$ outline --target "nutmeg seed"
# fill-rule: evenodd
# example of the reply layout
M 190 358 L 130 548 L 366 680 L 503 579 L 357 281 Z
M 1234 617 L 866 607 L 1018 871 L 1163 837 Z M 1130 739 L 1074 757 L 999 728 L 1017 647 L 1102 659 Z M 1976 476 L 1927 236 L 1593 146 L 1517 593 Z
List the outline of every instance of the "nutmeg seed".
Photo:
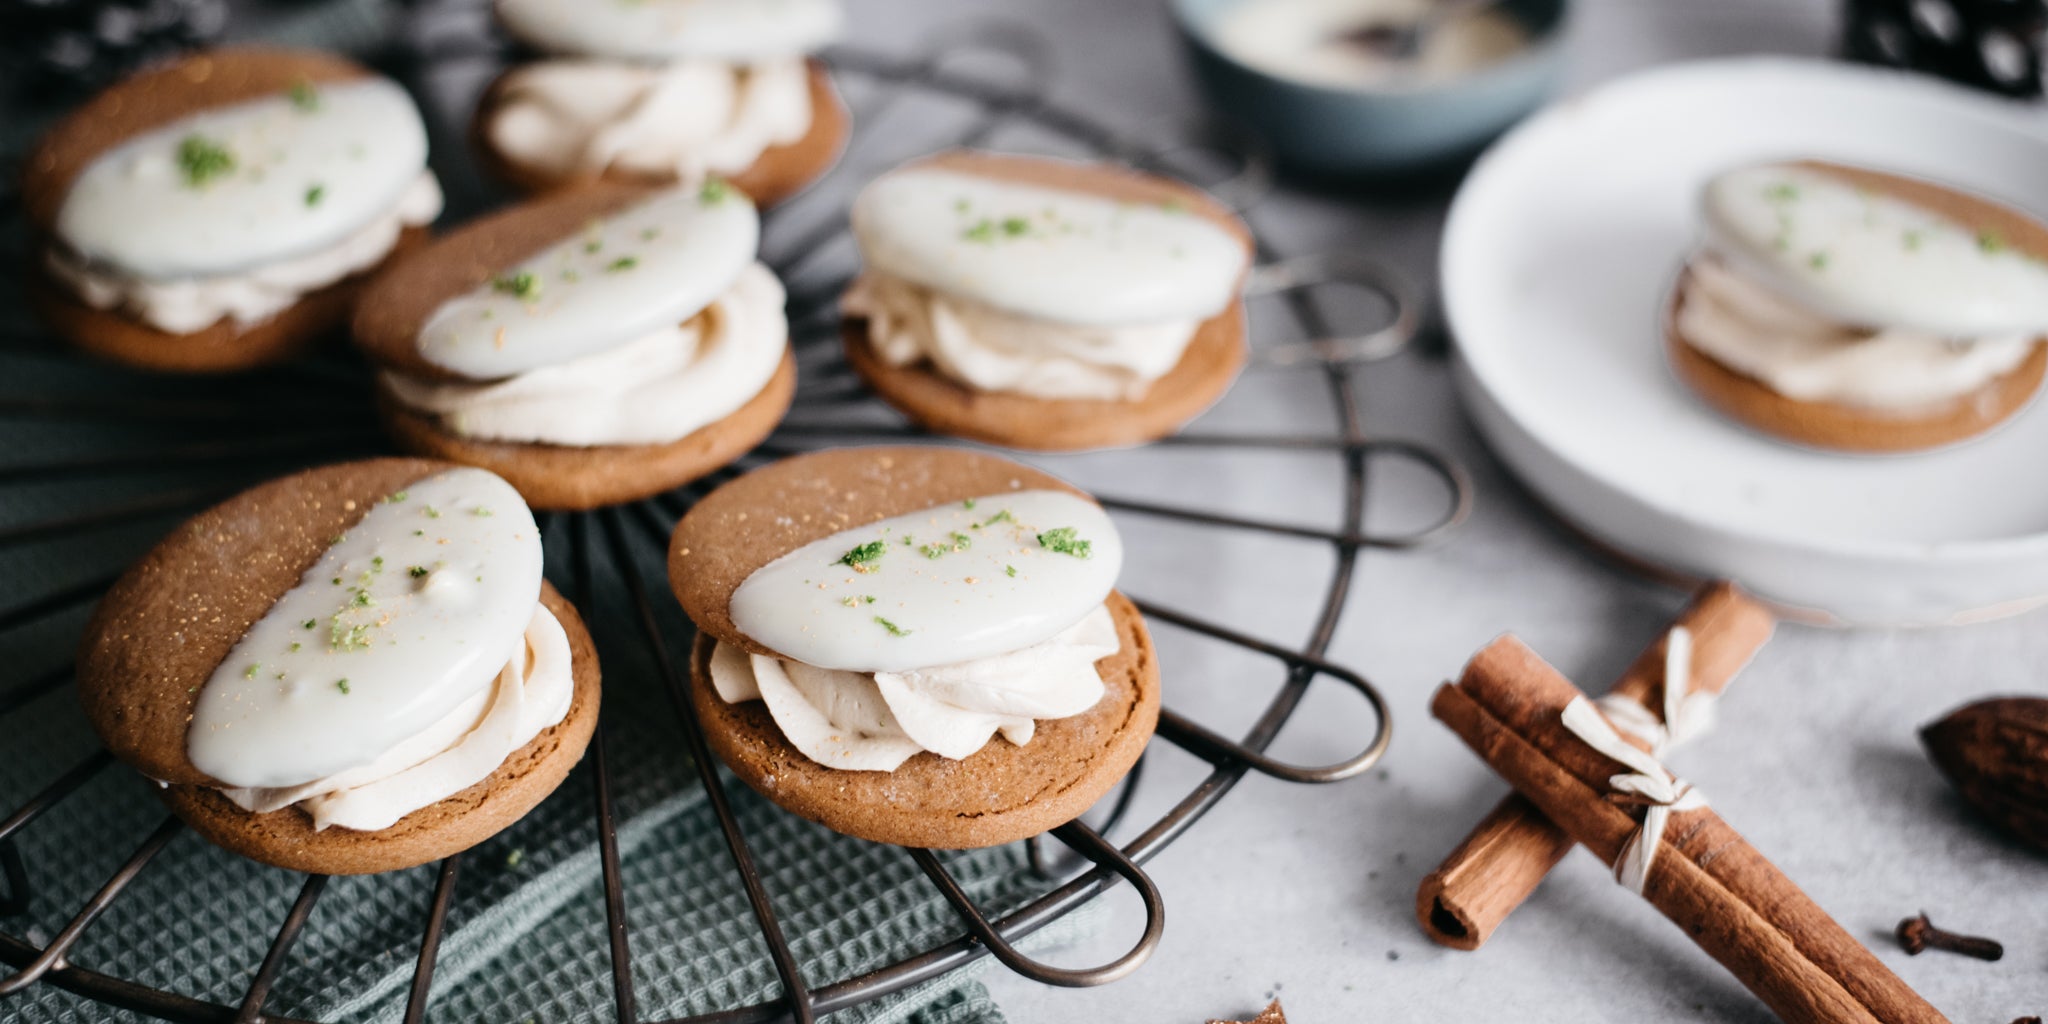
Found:
M 2039 851 L 2048 853 L 2048 698 L 2010 697 L 1980 701 L 1960 708 L 1921 730 L 1922 741 L 1938 769 L 1946 776 L 1969 806 L 2016 838 Z

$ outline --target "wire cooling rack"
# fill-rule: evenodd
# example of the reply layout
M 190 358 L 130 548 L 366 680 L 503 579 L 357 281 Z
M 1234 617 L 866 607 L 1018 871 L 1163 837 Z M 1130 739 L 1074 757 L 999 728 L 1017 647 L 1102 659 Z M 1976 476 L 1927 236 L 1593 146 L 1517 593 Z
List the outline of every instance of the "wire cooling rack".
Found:
M 1462 468 L 1427 445 L 1366 435 L 1351 380 L 1358 364 L 1398 351 L 1415 332 L 1415 305 L 1398 281 L 1368 262 L 1340 257 L 1281 259 L 1262 242 L 1248 293 L 1269 298 L 1306 341 L 1255 345 L 1257 359 L 1323 377 L 1337 412 L 1334 433 L 1307 435 L 1188 432 L 1159 443 L 1178 449 L 1325 453 L 1342 468 L 1341 526 L 1330 530 L 1103 493 L 1101 503 L 1121 516 L 1176 520 L 1202 529 L 1275 535 L 1328 544 L 1336 556 L 1304 645 L 1292 649 L 1140 598 L 1147 622 L 1205 636 L 1276 661 L 1282 680 L 1275 695 L 1234 739 L 1163 708 L 1155 737 L 1208 763 L 1206 776 L 1120 844 L 1103 835 L 1124 825 L 1147 762 L 1141 759 L 1092 826 L 1076 820 L 1049 833 L 1065 850 L 1028 839 L 1029 865 L 1049 880 L 1047 891 L 999 918 L 985 915 L 933 851 L 906 850 L 960 920 L 955 936 L 894 963 L 816 986 L 806 982 L 691 709 L 688 672 L 675 662 L 649 598 L 674 521 L 713 486 L 777 457 L 842 441 L 937 440 L 905 427 L 865 392 L 842 360 L 835 303 L 853 268 L 845 238 L 844 195 L 865 176 L 914 152 L 884 156 L 874 135 L 860 130 L 831 180 L 769 216 L 764 258 L 791 287 L 789 309 L 801 380 L 792 421 L 729 469 L 651 500 L 593 512 L 539 517 L 550 550 L 568 549 L 562 589 L 587 610 L 598 565 L 615 570 L 680 724 L 682 737 L 783 988 L 777 999 L 677 1020 L 669 1024 L 742 1024 L 782 1020 L 805 1022 L 903 990 L 987 956 L 1041 983 L 1088 987 L 1125 977 L 1150 955 L 1162 934 L 1164 899 L 1140 865 L 1180 838 L 1250 770 L 1300 784 L 1337 781 L 1366 771 L 1388 746 L 1386 707 L 1370 682 L 1324 657 L 1364 550 L 1406 548 L 1432 540 L 1466 516 L 1472 492 Z M 188 513 L 262 477 L 335 457 L 338 445 L 366 446 L 368 370 L 332 353 L 269 373 L 261 384 L 210 386 L 197 399 L 60 397 L 0 390 L 0 418 L 62 428 L 114 419 L 160 425 L 168 438 L 193 422 L 249 424 L 246 436 L 0 465 L 0 501 L 50 482 L 117 479 L 197 466 L 241 476 L 229 487 L 151 490 L 43 519 L 0 525 L 0 550 L 86 537 Z M 1264 187 L 1260 161 L 1229 157 L 1229 146 L 1134 145 L 1086 115 L 1048 102 L 1046 46 L 1026 30 L 989 24 L 940 35 L 913 58 L 842 49 L 827 58 L 852 100 L 856 125 L 868 125 L 890 106 L 929 96 L 967 107 L 968 116 L 920 149 L 987 144 L 1008 128 L 1029 128 L 1051 151 L 1086 154 L 1185 177 L 1197 157 L 1232 165 L 1210 189 L 1242 210 Z M 66 955 L 183 826 L 167 816 L 51 939 L 39 943 L 7 926 L 29 906 L 31 880 L 15 837 L 111 765 L 110 754 L 96 751 L 0 819 L 0 962 L 14 970 L 0 981 L 0 998 L 40 983 L 171 1021 L 293 1022 L 262 1009 L 327 881 L 308 875 L 237 1005 L 209 1002 L 69 962 Z M 1132 885 L 1145 907 L 1145 928 L 1134 946 L 1110 962 L 1083 970 L 1050 966 L 1020 952 L 1016 943 L 1122 882 Z M 1369 703 L 1375 724 L 1362 750 L 1339 763 L 1305 767 L 1269 756 L 1268 747 L 1317 678 L 1351 689 Z M 631 963 L 633 909 L 622 884 L 611 766 L 601 725 L 589 750 L 616 1020 L 640 1022 Z M 1409 460 L 1433 474 L 1445 490 L 1442 515 L 1417 531 L 1379 536 L 1365 526 L 1370 469 L 1378 459 Z M 438 951 L 464 855 L 443 860 L 422 926 L 404 1021 L 426 1019 Z M 416 84 L 436 68 L 503 61 L 499 45 L 473 32 L 435 35 L 416 26 L 407 58 L 392 70 Z M 0 640 L 86 606 L 113 581 L 108 577 L 56 588 L 0 610 Z M 1380 294 L 1388 313 L 1374 330 L 1338 338 L 1312 291 L 1322 285 L 1352 285 Z M 25 705 L 71 680 L 71 667 L 0 683 L 0 737 Z M 344 410 L 321 418 L 342 428 L 254 428 L 298 399 L 286 386 Z M 6 339 L 5 353 L 38 359 L 72 358 L 34 333 Z M 23 235 L 17 202 L 3 212 L 17 244 Z M 990 61 L 1009 66 L 1004 76 L 965 67 Z

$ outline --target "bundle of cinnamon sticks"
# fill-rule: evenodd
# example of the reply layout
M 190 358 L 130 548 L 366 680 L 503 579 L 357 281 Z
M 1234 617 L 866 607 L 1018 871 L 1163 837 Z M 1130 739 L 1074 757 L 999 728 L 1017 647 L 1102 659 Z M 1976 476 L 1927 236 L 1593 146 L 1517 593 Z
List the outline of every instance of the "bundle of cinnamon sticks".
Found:
M 1422 886 L 1417 915 L 1432 937 L 1459 948 L 1477 948 L 1575 843 L 1613 866 L 1635 842 L 1649 861 L 1640 882 L 1642 895 L 1789 1023 L 1934 1024 L 1944 1019 L 1720 818 L 1693 793 L 1679 803 L 1666 794 L 1662 836 L 1645 833 L 1652 799 L 1619 782 L 1646 767 L 1665 774 L 1654 756 L 1629 758 L 1636 768 L 1598 749 L 1588 737 L 1586 695 L 1519 641 L 1507 635 L 1477 653 L 1457 682 L 1439 689 L 1431 710 L 1517 790 L 1502 803 Z M 1692 638 L 1691 688 L 1718 693 L 1771 633 L 1771 616 L 1732 587 L 1722 583 L 1703 592 L 1678 622 Z M 1652 698 L 1665 681 L 1667 636 L 1638 659 L 1615 690 L 1651 709 L 1665 704 Z M 1603 743 L 1623 742 L 1648 753 L 1654 742 L 1593 715 Z M 1567 724 L 1566 709 L 1578 704 L 1576 725 Z

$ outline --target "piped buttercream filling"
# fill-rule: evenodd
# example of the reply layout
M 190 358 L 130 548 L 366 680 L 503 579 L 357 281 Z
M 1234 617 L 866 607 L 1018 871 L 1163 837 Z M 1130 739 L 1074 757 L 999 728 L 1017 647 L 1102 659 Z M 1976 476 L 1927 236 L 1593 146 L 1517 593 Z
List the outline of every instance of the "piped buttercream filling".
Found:
M 370 762 L 302 785 L 280 788 L 227 788 L 220 791 L 238 806 L 253 813 L 268 813 L 296 804 L 311 817 L 316 832 L 332 826 L 372 832 L 391 827 L 408 814 L 449 797 L 491 776 L 508 757 L 566 716 L 575 698 L 571 651 L 564 628 L 544 606 L 537 606 L 529 625 L 493 685 L 467 699 L 423 731 L 395 745 Z
M 2017 368 L 2032 352 L 2038 336 L 2026 333 L 1952 339 L 1905 328 L 1870 329 L 1842 323 L 1796 303 L 1729 260 L 1707 250 L 1689 264 L 1681 285 L 1676 325 L 1679 338 L 1707 356 L 1789 398 L 1808 402 L 1829 401 L 1872 409 L 1905 412 L 1965 396 Z
M 229 318 L 242 327 L 262 322 L 297 303 L 305 295 L 372 268 L 393 250 L 403 230 L 431 223 L 441 212 L 444 197 L 431 171 L 422 171 L 392 208 L 339 241 L 318 250 L 230 274 L 160 279 L 133 274 L 111 265 L 89 261 L 61 244 L 48 247 L 44 260 L 53 277 L 92 308 L 114 310 L 173 335 L 194 333 Z
M 618 171 L 696 181 L 711 174 L 736 175 L 753 165 L 767 149 L 796 142 L 808 133 L 813 119 L 809 68 L 804 57 L 796 56 L 739 64 L 697 57 L 656 64 L 639 64 L 597 59 L 545 59 L 510 72 L 486 131 L 496 149 L 513 162 L 558 177 Z
M 1048 399 L 1138 400 L 1177 364 L 1203 321 L 1179 320 L 1122 326 L 1096 326 L 1060 323 L 1009 311 L 970 298 L 947 294 L 878 271 L 862 275 L 842 300 L 845 313 L 867 319 L 870 345 L 884 362 L 896 367 L 926 361 L 944 375 L 980 391 L 1013 393 Z
M 1079 621 L 1043 641 L 1012 652 L 930 668 L 869 673 L 827 669 L 745 652 L 724 642 L 714 646 L 709 671 L 719 697 L 728 703 L 763 700 L 778 728 L 804 756 L 830 769 L 891 772 L 917 753 L 928 751 L 956 761 L 973 755 L 1000 733 L 1007 742 L 1020 746 L 1032 741 L 1037 721 L 1072 717 L 1093 708 L 1103 697 L 1104 685 L 1094 663 L 1121 648 L 1114 619 L 1107 606 L 1097 606 Z
M 453 434 L 480 439 L 578 446 L 668 443 L 728 416 L 762 392 L 782 362 L 788 341 L 784 288 L 769 269 L 757 262 L 746 267 L 726 291 L 693 319 L 596 353 L 487 383 L 433 380 L 387 371 L 381 377 L 389 392 L 404 406 L 430 416 Z

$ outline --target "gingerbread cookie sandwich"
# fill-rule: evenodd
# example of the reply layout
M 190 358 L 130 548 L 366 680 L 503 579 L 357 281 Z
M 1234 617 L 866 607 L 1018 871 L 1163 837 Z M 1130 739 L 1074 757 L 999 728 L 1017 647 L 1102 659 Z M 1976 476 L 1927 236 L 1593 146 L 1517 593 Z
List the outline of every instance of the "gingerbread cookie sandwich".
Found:
M 678 523 L 669 552 L 670 581 L 700 631 L 693 653 L 692 703 L 711 747 L 741 779 L 786 809 L 856 838 L 928 848 L 979 848 L 1025 838 L 1074 819 L 1114 786 L 1140 755 L 1160 713 L 1157 660 L 1142 616 L 1114 587 L 1123 556 L 1118 532 L 1099 504 L 1056 478 L 997 457 L 952 448 L 843 448 L 791 458 L 737 479 L 704 498 Z
M 1665 332 L 1668 357 L 1679 379 L 1725 416 L 1777 438 L 1823 449 L 1859 452 L 1903 452 L 1951 444 L 1985 432 L 2015 414 L 2040 390 L 2048 360 L 2042 344 L 2048 320 L 2048 227 L 2006 206 L 1930 181 L 1833 163 L 1799 162 L 1745 166 L 1715 178 L 1704 193 L 1705 241 L 1681 273 L 1668 307 Z
M 1063 450 L 1137 444 L 1169 435 L 1221 397 L 1246 361 L 1245 323 L 1240 294 L 1253 249 L 1248 230 L 1226 208 L 1190 186 L 1112 166 L 962 151 L 933 157 L 884 174 L 854 201 L 851 224 L 867 267 L 844 299 L 846 349 L 852 367 L 876 392 L 913 421 L 934 431 L 1017 448 Z
M 483 218 L 396 262 L 367 288 L 354 321 L 354 338 L 379 368 L 380 407 L 388 427 L 403 447 L 417 454 L 480 466 L 507 478 L 536 508 L 581 509 L 639 499 L 685 483 L 729 462 L 768 436 L 790 405 L 795 382 L 782 285 L 756 257 L 759 217 L 746 197 L 715 179 L 701 185 L 658 189 L 604 183 L 557 194 Z
M 338 56 L 311 51 L 237 48 L 201 52 L 143 71 L 110 88 L 55 125 L 28 157 L 22 197 L 39 253 L 28 290 L 32 303 L 65 339 L 98 356 L 147 369 L 190 372 L 231 371 L 278 360 L 343 323 L 360 278 L 396 251 L 418 242 L 443 205 L 440 190 L 426 164 L 427 136 L 417 107 L 398 85 Z
M 594 648 L 577 611 L 543 581 L 540 533 L 516 490 L 486 471 L 423 460 L 379 459 L 317 468 L 261 485 L 203 513 L 168 536 L 113 586 L 85 630 L 76 673 L 86 716 L 112 753 L 154 781 L 173 812 L 208 840 L 246 857 L 288 869 L 325 874 L 365 874 L 427 863 L 473 846 L 516 821 L 554 789 L 581 756 L 596 724 L 600 676 Z
M 780 202 L 827 172 L 845 145 L 850 119 L 822 63 L 807 55 L 835 37 L 842 19 L 837 0 L 648 0 L 587 3 L 570 0 L 496 0 L 497 20 L 538 57 L 509 70 L 488 88 L 473 118 L 472 137 L 486 168 L 518 189 L 537 192 L 576 180 L 600 179 L 655 185 L 700 182 L 709 176 L 724 177 L 765 207 Z

